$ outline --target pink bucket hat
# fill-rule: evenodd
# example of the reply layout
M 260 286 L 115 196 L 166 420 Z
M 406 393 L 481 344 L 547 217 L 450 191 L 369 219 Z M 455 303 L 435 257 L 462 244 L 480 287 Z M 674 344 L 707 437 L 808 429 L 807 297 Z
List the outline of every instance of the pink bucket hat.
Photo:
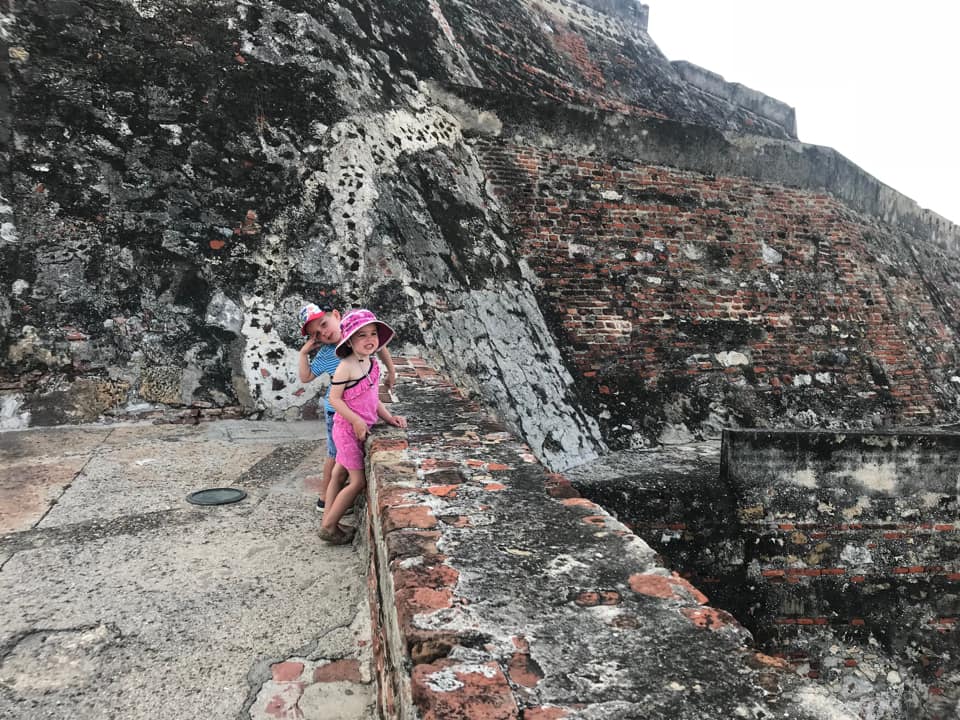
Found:
M 378 350 L 384 347 L 395 335 L 394 330 L 384 322 L 377 320 L 376 316 L 369 310 L 365 309 L 352 310 L 344 316 L 340 325 L 342 337 L 335 350 L 336 355 L 341 358 L 347 357 L 351 352 L 351 348 L 347 343 L 352 335 L 362 327 L 371 323 L 376 323 L 379 342 Z

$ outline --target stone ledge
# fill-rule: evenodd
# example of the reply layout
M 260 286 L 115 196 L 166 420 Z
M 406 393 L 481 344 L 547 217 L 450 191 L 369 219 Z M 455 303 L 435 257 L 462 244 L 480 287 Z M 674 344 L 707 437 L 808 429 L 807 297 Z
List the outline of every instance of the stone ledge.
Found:
M 725 612 L 709 607 L 707 597 L 684 579 L 660 566 L 653 550 L 599 506 L 579 496 L 563 476 L 549 473 L 520 441 L 418 358 L 398 358 L 397 412 L 410 418 L 408 431 L 378 428 L 368 445 L 368 490 L 371 600 L 381 713 L 389 718 L 647 718 L 853 718 L 842 704 L 790 672 L 788 663 L 754 652 L 749 633 Z

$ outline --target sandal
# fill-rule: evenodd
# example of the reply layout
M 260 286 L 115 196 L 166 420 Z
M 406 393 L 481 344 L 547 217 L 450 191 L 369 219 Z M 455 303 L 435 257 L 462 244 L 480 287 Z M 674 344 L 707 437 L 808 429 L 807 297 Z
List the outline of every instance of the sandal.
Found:
M 333 529 L 335 530 L 328 530 L 321 526 L 319 532 L 319 537 L 326 542 L 335 545 L 341 545 L 349 543 L 352 539 L 352 533 L 346 533 L 338 526 Z

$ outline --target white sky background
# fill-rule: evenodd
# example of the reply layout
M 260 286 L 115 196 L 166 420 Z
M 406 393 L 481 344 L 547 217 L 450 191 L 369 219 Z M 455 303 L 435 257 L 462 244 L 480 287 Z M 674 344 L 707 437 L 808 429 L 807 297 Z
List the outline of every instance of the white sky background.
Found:
M 960 170 L 960 3 L 953 0 L 914 0 L 910 3 L 887 0 L 808 0 L 802 3 L 779 0 L 641 0 L 649 6 L 649 34 L 669 60 L 686 60 L 795 107 L 800 141 L 832 147 L 872 175 L 923 206 L 960 225 L 960 195 L 956 179 Z

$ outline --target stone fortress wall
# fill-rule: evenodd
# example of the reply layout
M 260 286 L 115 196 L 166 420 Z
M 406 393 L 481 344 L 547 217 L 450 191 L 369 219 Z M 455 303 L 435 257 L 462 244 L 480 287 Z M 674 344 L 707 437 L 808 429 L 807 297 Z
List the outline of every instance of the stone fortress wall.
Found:
M 866 688 L 875 679 L 873 691 L 882 694 L 902 682 L 919 682 L 925 696 L 935 703 L 946 695 L 953 696 L 958 669 L 955 626 L 959 604 L 960 573 L 957 563 L 957 487 L 960 434 L 900 431 L 832 433 L 828 432 L 725 430 L 719 477 L 735 514 L 736 544 L 741 542 L 738 565 L 727 577 L 743 576 L 737 615 L 752 626 L 755 638 L 766 648 L 776 648 L 820 682 L 847 674 L 850 685 Z M 874 642 L 878 641 L 894 660 L 883 672 L 871 672 Z M 843 659 L 833 654 L 838 638 L 849 651 Z
M 580 495 L 563 475 L 549 472 L 520 440 L 419 357 L 400 358 L 397 410 L 422 419 L 406 431 L 380 429 L 368 442 L 368 507 L 359 541 L 369 560 L 369 587 L 380 710 L 385 718 L 490 718 L 498 720 L 693 720 L 706 717 L 847 720 L 917 706 L 918 683 L 910 679 L 890 687 L 846 689 L 850 677 L 832 677 L 824 683 L 796 670 L 790 658 L 758 651 L 745 627 L 680 574 L 661 565 L 659 554 L 602 507 Z
M 952 250 L 854 210 L 822 189 L 794 188 L 750 178 L 679 169 L 629 160 L 622 143 L 613 156 L 581 155 L 567 146 L 544 148 L 522 143 L 485 142 L 480 153 L 493 185 L 523 224 L 523 252 L 540 281 L 542 303 L 611 445 L 628 446 L 651 436 L 665 442 L 715 436 L 722 426 L 863 427 L 940 422 L 955 416 L 960 383 L 954 373 L 958 261 Z
M 452 376 L 490 403 L 556 469 L 567 467 L 617 448 L 716 436 L 724 425 L 861 426 L 949 422 L 958 414 L 953 308 L 958 228 L 878 182 L 832 150 L 800 144 L 789 107 L 663 57 L 648 34 L 646 8 L 625 2 L 449 3 L 426 1 L 395 6 L 206 5 L 118 2 L 106 13 L 78 1 L 48 8 L 26 2 L 4 21 L 6 92 L 11 100 L 2 120 L 3 199 L 0 334 L 3 427 L 89 421 L 106 416 L 172 417 L 187 422 L 216 415 L 314 416 L 317 394 L 297 383 L 295 309 L 307 299 L 376 306 L 411 345 L 423 345 Z
M 371 306 L 400 331 L 397 349 L 414 348 L 515 430 L 550 470 L 566 469 L 615 450 L 716 437 L 726 427 L 864 428 L 955 423 L 960 413 L 955 313 L 960 229 L 885 186 L 832 150 L 800 143 L 789 107 L 662 55 L 648 33 L 646 8 L 625 0 L 417 0 L 413 2 L 232 2 L 67 0 L 59 3 L 22 2 L 0 17 L 0 221 L 0 428 L 82 422 L 114 417 L 192 422 L 224 416 L 314 417 L 323 383 L 305 389 L 296 379 L 296 309 L 306 300 Z

